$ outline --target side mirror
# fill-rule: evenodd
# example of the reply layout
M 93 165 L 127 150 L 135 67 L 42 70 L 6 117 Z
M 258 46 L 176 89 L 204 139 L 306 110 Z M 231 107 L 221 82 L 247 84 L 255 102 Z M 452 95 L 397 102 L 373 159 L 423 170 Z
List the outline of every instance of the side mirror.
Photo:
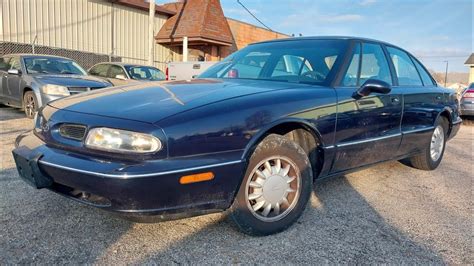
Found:
M 124 75 L 120 74 L 119 74 L 115 76 L 115 79 L 124 80 L 126 80 L 126 77 Z
M 356 98 L 359 98 L 370 95 L 372 93 L 376 93 L 387 94 L 391 92 L 391 85 L 386 82 L 380 80 L 374 79 L 369 79 L 355 92 L 353 96 Z
M 9 74 L 16 75 L 20 75 L 21 73 L 21 71 L 17 69 L 10 69 L 6 72 Z

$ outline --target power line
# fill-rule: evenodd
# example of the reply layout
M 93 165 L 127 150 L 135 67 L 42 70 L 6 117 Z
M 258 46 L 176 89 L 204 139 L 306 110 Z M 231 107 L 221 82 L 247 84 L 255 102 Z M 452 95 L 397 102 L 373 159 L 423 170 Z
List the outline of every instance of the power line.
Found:
M 261 24 L 266 28 L 271 31 L 273 32 L 273 30 L 265 24 L 252 13 L 244 4 L 239 1 L 241 0 L 237 0 L 237 3 L 241 5 L 247 12 Z

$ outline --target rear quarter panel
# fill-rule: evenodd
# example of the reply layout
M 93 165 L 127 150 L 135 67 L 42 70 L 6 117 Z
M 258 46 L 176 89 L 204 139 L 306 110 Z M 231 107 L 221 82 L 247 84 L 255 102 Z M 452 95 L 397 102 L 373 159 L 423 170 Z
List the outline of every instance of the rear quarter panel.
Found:
M 455 91 L 440 87 L 415 87 L 403 88 L 404 107 L 401 125 L 401 130 L 403 137 L 399 151 L 399 155 L 403 155 L 421 151 L 428 143 L 430 139 L 431 131 L 425 132 L 420 132 L 425 129 L 430 131 L 435 125 L 437 120 L 441 113 L 446 112 L 449 114 L 450 128 L 452 127 L 452 123 L 459 119 L 459 115 L 458 104 Z

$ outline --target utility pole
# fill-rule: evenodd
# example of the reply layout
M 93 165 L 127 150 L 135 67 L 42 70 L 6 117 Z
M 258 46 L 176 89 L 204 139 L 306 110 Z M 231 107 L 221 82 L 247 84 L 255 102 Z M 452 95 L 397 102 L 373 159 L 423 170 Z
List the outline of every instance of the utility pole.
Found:
M 449 61 L 443 61 L 446 62 L 445 77 L 444 83 L 444 87 L 446 87 L 447 82 L 448 68 Z
M 155 6 L 155 0 L 149 0 L 149 34 L 148 32 L 149 41 L 148 39 L 149 44 L 148 63 L 148 65 L 153 66 L 154 60 L 154 29 L 153 31 L 154 26 Z

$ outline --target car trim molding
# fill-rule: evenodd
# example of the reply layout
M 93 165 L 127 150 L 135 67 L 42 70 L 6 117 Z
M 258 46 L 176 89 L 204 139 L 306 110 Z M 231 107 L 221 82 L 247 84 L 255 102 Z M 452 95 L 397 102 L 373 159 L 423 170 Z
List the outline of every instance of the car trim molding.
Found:
M 402 135 L 401 133 L 397 133 L 393 134 L 384 136 L 367 139 L 354 141 L 344 142 L 337 144 L 336 143 L 336 147 L 343 147 L 360 144 L 376 141 L 387 139 L 395 137 L 398 137 Z
M 404 134 L 409 134 L 421 132 L 433 130 L 435 128 L 431 126 L 430 127 L 420 128 L 418 129 L 408 130 L 401 132 Z
M 52 167 L 61 169 L 75 172 L 84 174 L 97 176 L 101 177 L 116 178 L 124 179 L 135 178 L 148 177 L 166 175 L 192 171 L 205 169 L 214 167 L 218 167 L 236 164 L 242 163 L 242 160 L 231 161 L 227 162 L 207 165 L 193 167 L 181 169 L 166 171 L 153 173 L 137 174 L 110 174 L 94 172 L 65 166 L 60 165 L 40 160 L 38 164 L 43 164 Z

